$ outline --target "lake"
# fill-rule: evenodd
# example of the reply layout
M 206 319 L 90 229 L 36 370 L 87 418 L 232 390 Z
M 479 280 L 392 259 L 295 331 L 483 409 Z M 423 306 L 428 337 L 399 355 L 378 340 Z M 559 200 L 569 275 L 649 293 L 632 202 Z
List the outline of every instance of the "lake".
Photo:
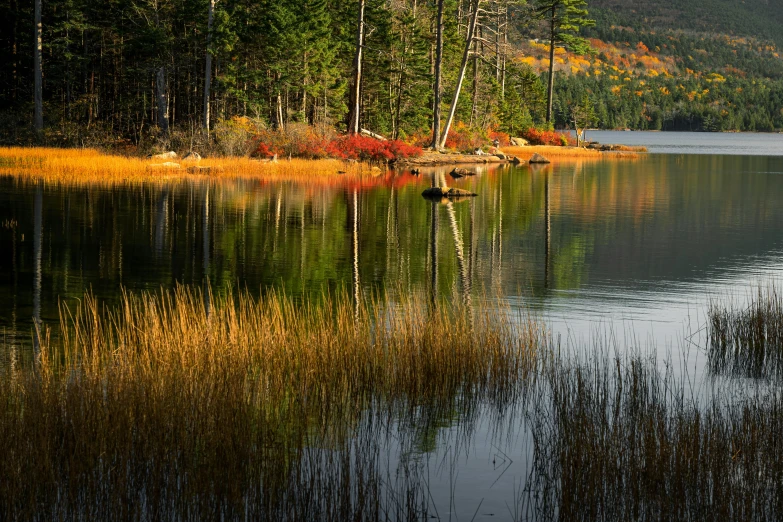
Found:
M 72 306 L 90 289 L 103 303 L 116 303 L 122 291 L 156 290 L 182 284 L 214 289 L 238 288 L 259 294 L 276 288 L 299 298 L 342 289 L 355 293 L 408 290 L 480 304 L 501 300 L 513 310 L 528 311 L 544 319 L 555 336 L 574 347 L 610 331 L 620 348 L 635 346 L 657 347 L 704 370 L 703 352 L 687 347 L 693 333 L 702 330 L 709 300 L 747 296 L 755 285 L 783 277 L 783 149 L 783 137 L 776 135 L 724 135 L 588 131 L 588 139 L 645 146 L 655 153 L 633 160 L 563 161 L 548 167 L 475 167 L 477 176 L 453 181 L 442 167 L 414 176 L 407 172 L 390 173 L 351 183 L 279 183 L 254 179 L 95 186 L 46 185 L 0 175 L 0 324 L 5 350 L 30 356 L 35 320 L 53 326 L 58 322 L 60 302 Z M 524 423 L 506 419 L 505 430 L 483 415 L 465 435 L 459 413 L 439 419 L 425 440 L 388 442 L 383 450 L 389 475 L 411 465 L 426 477 L 427 489 L 440 518 L 509 519 L 520 506 L 512 504 L 530 473 L 531 443 Z M 436 178 L 477 193 L 477 198 L 445 204 L 429 202 L 420 195 Z

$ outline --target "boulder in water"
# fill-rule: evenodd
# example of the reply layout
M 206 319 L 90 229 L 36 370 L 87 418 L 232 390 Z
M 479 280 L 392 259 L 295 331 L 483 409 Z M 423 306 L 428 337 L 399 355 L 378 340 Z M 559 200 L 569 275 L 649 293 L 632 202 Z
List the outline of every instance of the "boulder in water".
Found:
M 537 153 L 535 153 L 531 158 L 529 161 L 530 164 L 547 164 L 551 163 L 551 161 L 545 157 Z

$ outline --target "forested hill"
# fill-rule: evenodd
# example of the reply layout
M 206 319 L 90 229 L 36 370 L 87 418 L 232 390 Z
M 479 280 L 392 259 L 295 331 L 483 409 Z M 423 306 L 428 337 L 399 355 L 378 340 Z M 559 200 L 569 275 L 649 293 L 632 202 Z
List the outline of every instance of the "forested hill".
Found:
M 597 125 L 604 128 L 723 131 L 735 130 L 771 131 L 783 128 L 783 34 L 783 0 L 591 0 L 591 15 L 597 23 L 582 33 L 589 37 L 597 54 L 582 64 L 579 57 L 570 57 L 570 67 L 564 67 L 567 77 L 558 84 L 558 101 L 562 112 L 586 91 L 594 102 L 597 112 Z
M 591 5 L 593 14 L 599 22 L 596 27 L 625 26 L 640 30 L 679 30 L 710 34 L 720 34 L 774 41 L 779 46 L 783 46 L 783 0 L 592 0 Z

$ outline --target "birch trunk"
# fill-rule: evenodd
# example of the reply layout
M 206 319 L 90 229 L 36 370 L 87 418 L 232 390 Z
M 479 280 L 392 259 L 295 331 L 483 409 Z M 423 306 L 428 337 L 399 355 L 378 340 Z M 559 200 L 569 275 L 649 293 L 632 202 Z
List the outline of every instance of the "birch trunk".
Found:
M 35 15 L 34 32 L 34 125 L 35 129 L 38 133 L 42 132 L 43 128 L 42 93 L 42 0 L 35 0 L 34 17 Z
M 212 32 L 213 22 L 214 18 L 215 0 L 209 0 L 208 16 L 207 39 L 205 62 L 205 78 L 204 89 L 203 112 L 203 126 L 209 133 L 210 127 L 210 95 L 211 87 L 212 65 L 212 56 L 211 52 Z
M 357 134 L 360 130 L 361 87 L 362 78 L 363 52 L 365 28 L 365 14 L 366 0 L 359 0 L 359 9 L 357 25 L 356 42 L 356 49 L 354 63 L 354 79 L 351 97 L 352 105 L 350 115 L 351 115 L 348 130 L 350 134 Z
M 481 4 L 481 0 L 475 0 L 473 4 L 473 10 L 471 19 L 468 30 L 468 34 L 457 83 L 449 114 L 440 143 L 440 148 L 444 147 L 455 115 L 461 89 L 463 84 L 473 42 L 479 14 L 479 8 Z
M 547 108 L 546 123 L 550 123 L 552 118 L 553 100 L 554 77 L 555 69 L 555 46 L 556 28 L 555 30 L 556 20 L 556 7 L 552 7 L 550 26 L 550 62 L 548 83 L 547 96 Z
M 161 130 L 165 134 L 167 134 L 169 130 L 168 109 L 168 99 L 166 89 L 166 73 L 165 66 L 161 66 L 157 71 L 156 82 L 156 93 L 158 105 L 158 124 Z
M 442 68 L 443 46 L 444 16 L 444 0 L 438 0 L 437 27 L 437 36 L 435 62 L 435 78 L 434 91 L 433 114 L 433 125 L 432 148 L 436 149 L 440 148 L 440 122 L 441 114 Z

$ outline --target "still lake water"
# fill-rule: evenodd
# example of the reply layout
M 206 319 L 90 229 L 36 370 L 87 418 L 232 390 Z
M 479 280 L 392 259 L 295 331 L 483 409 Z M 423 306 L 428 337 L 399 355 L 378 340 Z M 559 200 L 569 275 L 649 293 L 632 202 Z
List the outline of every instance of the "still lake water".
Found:
M 106 302 L 116 301 L 121 290 L 155 290 L 181 284 L 247 288 L 255 293 L 278 287 L 293 295 L 316 294 L 322 290 L 343 288 L 362 292 L 403 288 L 477 300 L 498 295 L 514 308 L 531 309 L 546 320 L 553 332 L 576 343 L 610 330 L 660 348 L 679 350 L 688 334 L 701 328 L 709 299 L 746 295 L 755 284 L 783 277 L 783 137 L 776 135 L 731 135 L 589 132 L 587 138 L 609 143 L 646 144 L 654 153 L 636 160 L 563 162 L 545 168 L 479 167 L 477 177 L 448 183 L 480 194 L 477 198 L 448 205 L 428 203 L 420 192 L 450 169 L 437 169 L 417 177 L 402 173 L 384 175 L 356 184 L 300 184 L 250 180 L 180 182 L 167 185 L 91 186 L 53 186 L 26 182 L 0 172 L 0 334 L 6 350 L 29 351 L 35 316 L 50 326 L 58 322 L 58 303 L 79 300 L 88 288 Z M 529 472 L 530 442 L 522 430 L 498 442 L 486 424 L 458 443 L 459 421 L 450 421 L 420 453 L 428 471 L 428 489 L 442 518 L 449 512 L 478 519 L 510 519 L 508 507 Z M 388 450 L 391 469 L 405 450 L 392 446 Z

